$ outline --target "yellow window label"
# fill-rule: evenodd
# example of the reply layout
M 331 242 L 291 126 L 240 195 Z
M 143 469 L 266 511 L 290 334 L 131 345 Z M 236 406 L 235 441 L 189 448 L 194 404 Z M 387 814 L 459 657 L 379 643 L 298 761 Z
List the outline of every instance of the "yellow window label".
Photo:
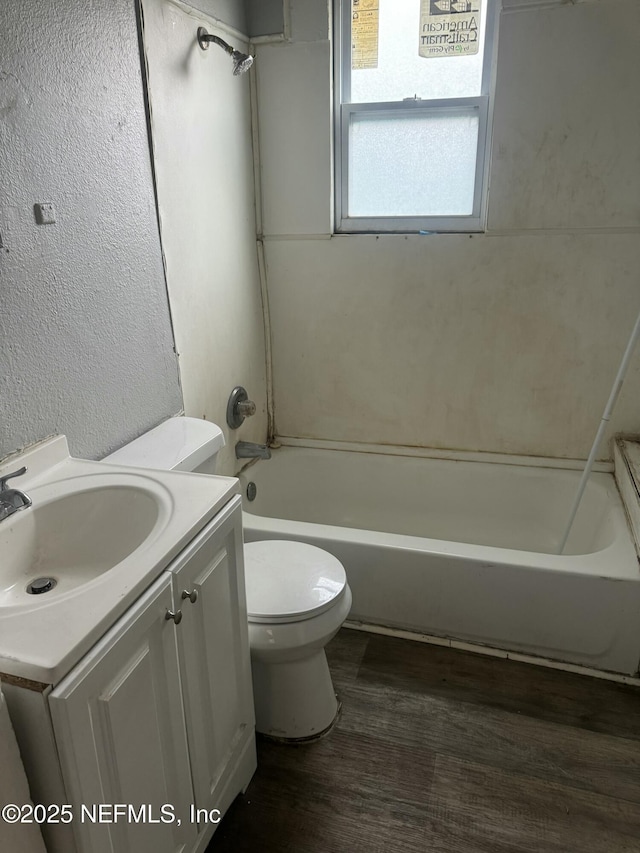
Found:
M 352 0 L 352 69 L 372 69 L 378 67 L 379 28 L 379 0 Z

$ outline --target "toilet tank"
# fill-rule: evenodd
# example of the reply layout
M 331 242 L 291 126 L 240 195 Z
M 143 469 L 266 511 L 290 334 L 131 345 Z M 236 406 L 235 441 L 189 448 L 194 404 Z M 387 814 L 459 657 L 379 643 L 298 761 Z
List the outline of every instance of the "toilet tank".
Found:
M 164 422 L 107 456 L 102 461 L 120 465 L 211 474 L 215 473 L 217 454 L 225 443 L 222 431 L 218 426 L 205 420 L 187 417 L 175 417 Z

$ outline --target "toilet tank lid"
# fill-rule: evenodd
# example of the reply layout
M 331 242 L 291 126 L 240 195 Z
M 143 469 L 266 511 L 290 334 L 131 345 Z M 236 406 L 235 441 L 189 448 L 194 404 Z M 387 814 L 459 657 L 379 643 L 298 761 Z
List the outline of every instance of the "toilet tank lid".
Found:
M 168 470 L 193 471 L 222 448 L 225 443 L 223 432 L 217 425 L 205 420 L 188 417 L 174 417 L 164 422 L 104 458 L 103 461 L 115 464 Z

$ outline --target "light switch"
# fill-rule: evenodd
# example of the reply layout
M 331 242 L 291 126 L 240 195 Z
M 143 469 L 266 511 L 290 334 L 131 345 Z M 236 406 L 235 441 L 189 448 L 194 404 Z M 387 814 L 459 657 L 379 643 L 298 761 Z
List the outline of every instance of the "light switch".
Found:
M 54 224 L 56 221 L 56 214 L 55 209 L 52 203 L 36 203 L 34 206 L 35 217 L 37 224 L 41 225 L 50 224 Z

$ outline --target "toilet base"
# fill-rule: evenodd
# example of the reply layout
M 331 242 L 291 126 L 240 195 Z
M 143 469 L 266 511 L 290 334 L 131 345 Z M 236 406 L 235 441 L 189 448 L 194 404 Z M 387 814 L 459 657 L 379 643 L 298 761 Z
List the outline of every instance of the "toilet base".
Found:
M 327 733 L 333 726 L 339 713 L 339 704 L 335 694 L 324 649 L 320 649 L 301 659 L 278 663 L 267 663 L 252 657 L 252 669 L 257 732 L 280 741 L 301 741 L 317 738 Z
M 336 693 L 337 707 L 337 711 L 335 716 L 329 726 L 320 733 L 304 737 L 280 737 L 257 732 L 258 739 L 285 745 L 296 746 L 301 746 L 315 742 L 327 736 L 333 729 L 339 720 L 342 712 L 342 702 Z

